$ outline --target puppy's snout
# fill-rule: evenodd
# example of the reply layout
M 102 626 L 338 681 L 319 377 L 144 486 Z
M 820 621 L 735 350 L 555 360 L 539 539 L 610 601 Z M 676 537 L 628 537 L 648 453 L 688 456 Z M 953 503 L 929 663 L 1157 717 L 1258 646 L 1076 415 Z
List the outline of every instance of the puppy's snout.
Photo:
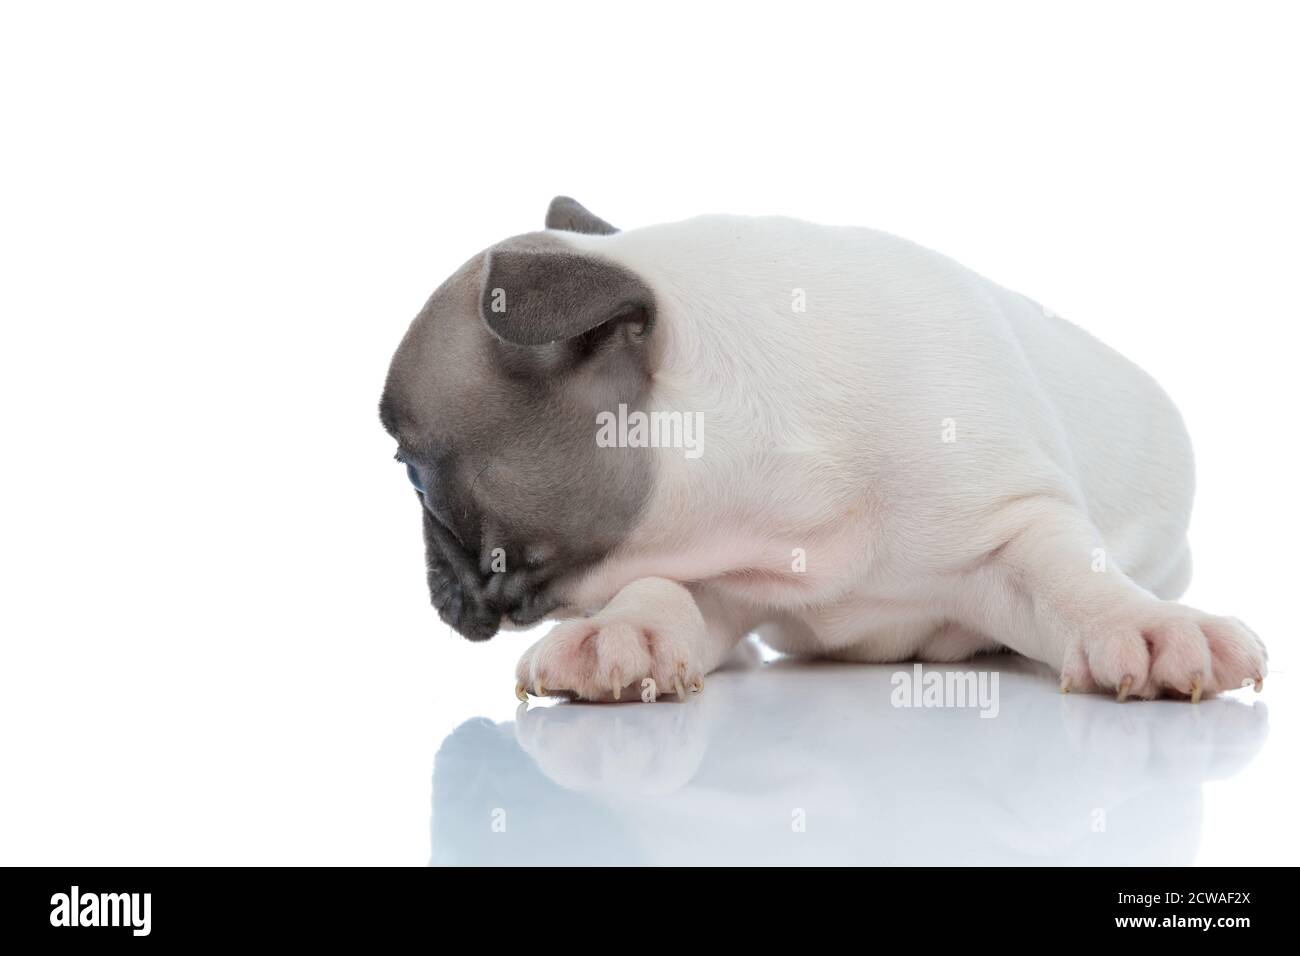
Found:
M 442 620 L 465 637 L 475 641 L 486 640 L 494 636 L 499 629 L 502 613 L 495 603 L 489 599 L 484 588 L 476 583 L 467 586 L 445 564 L 431 563 L 428 569 L 428 580 L 431 599 Z
M 494 636 L 504 617 L 520 627 L 536 623 L 560 603 L 549 594 L 550 564 L 546 559 L 554 552 L 537 546 L 521 549 L 480 545 L 477 557 L 438 517 L 428 503 L 427 496 L 422 496 L 426 547 L 426 565 L 431 600 L 443 621 L 470 640 L 485 640 Z
M 468 640 L 479 641 L 490 639 L 499 631 L 500 614 L 482 601 L 479 594 L 468 591 L 438 575 L 434 569 L 430 569 L 429 578 L 431 597 L 441 619 Z
M 442 620 L 470 640 L 485 640 L 495 635 L 504 619 L 524 627 L 541 619 L 561 603 L 551 597 L 549 585 L 559 553 L 554 544 L 539 542 L 513 546 L 509 530 L 499 526 L 489 517 L 476 514 L 464 516 L 459 532 L 452 526 L 452 510 L 441 497 L 430 470 L 407 465 L 408 476 L 420 499 L 425 534 L 427 578 L 432 602 Z
M 499 628 L 501 614 L 486 597 L 484 583 L 475 561 L 465 549 L 461 541 L 436 517 L 425 496 L 421 495 L 422 511 L 426 545 L 426 568 L 431 600 L 443 621 L 470 640 L 485 640 L 493 636 Z

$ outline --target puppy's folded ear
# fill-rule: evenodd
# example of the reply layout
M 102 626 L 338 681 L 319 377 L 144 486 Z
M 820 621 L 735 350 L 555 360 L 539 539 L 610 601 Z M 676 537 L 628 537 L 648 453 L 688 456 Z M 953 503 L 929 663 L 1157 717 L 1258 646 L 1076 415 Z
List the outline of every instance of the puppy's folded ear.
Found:
M 571 339 L 610 323 L 630 323 L 642 335 L 654 320 L 654 297 L 648 286 L 633 273 L 612 262 L 568 250 L 519 250 L 495 249 L 488 254 L 480 300 L 480 312 L 489 329 L 502 340 L 517 345 L 534 346 Z
M 551 202 L 546 215 L 545 228 L 581 233 L 606 235 L 615 233 L 619 230 L 593 214 L 572 198 L 565 196 L 557 196 Z

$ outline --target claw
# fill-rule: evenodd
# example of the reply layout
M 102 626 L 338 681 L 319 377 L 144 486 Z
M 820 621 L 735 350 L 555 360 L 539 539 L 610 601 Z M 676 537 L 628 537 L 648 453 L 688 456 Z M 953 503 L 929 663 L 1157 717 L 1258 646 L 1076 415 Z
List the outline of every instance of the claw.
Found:
M 1192 684 L 1190 698 L 1192 703 L 1199 703 L 1202 696 L 1202 689 L 1201 678 L 1197 677 Z
M 1133 682 L 1132 676 L 1126 675 L 1121 682 L 1117 695 L 1117 701 L 1122 702 L 1126 700 Z
M 520 701 L 527 703 L 529 698 L 526 692 L 524 681 L 517 681 L 515 689 L 515 695 Z
M 674 680 L 675 693 L 679 700 L 684 700 L 686 697 L 685 689 L 681 677 L 675 677 Z
M 702 692 L 703 686 L 703 677 L 698 677 L 690 684 L 690 690 L 696 694 Z
M 547 696 L 547 692 L 545 687 L 538 681 L 535 692 L 537 697 L 543 697 Z
M 1071 679 L 1067 676 L 1063 676 L 1060 683 L 1060 692 L 1067 695 L 1070 691 L 1071 685 Z
M 611 671 L 611 681 L 613 697 L 615 701 L 620 700 L 623 687 L 620 670 L 616 668 Z
M 1258 693 L 1262 692 L 1264 685 L 1264 679 L 1262 675 L 1255 678 L 1254 685 L 1254 691 Z

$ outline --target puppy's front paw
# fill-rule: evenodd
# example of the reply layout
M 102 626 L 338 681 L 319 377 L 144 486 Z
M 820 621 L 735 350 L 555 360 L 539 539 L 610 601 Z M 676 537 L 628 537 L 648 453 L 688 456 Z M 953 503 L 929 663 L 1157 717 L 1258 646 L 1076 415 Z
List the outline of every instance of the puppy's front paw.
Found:
M 663 694 L 675 694 L 680 700 L 703 689 L 703 672 L 693 651 L 693 636 L 637 625 L 621 619 L 605 620 L 599 616 L 562 622 L 524 653 L 516 668 L 516 694 L 525 701 L 529 692 L 539 696 L 567 696 L 593 701 L 644 700 Z M 653 684 L 642 683 L 648 678 Z
M 1235 618 L 1216 617 L 1173 602 L 1159 602 L 1133 609 L 1091 626 L 1067 648 L 1061 682 L 1062 691 L 1114 693 L 1120 701 L 1129 697 L 1152 698 L 1166 695 L 1196 701 L 1219 692 L 1253 685 L 1256 691 L 1261 690 L 1267 669 L 1267 651 L 1257 635 Z

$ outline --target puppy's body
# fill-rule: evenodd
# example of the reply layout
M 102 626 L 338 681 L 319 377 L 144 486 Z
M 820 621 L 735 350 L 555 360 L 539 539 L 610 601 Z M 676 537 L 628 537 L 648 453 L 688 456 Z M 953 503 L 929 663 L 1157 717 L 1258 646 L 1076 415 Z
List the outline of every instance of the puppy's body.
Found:
M 1065 686 L 1151 696 L 1165 691 L 1192 697 L 1263 677 L 1263 646 L 1241 624 L 1173 604 L 1191 574 L 1185 535 L 1193 491 L 1191 449 L 1177 411 L 1148 375 L 1079 329 L 938 254 L 872 229 L 824 227 L 787 219 L 713 216 L 619 233 L 602 223 L 583 233 L 580 211 L 545 238 L 584 260 L 615 266 L 653 295 L 653 321 L 637 393 L 643 409 L 701 416 L 704 454 L 694 459 L 673 448 L 644 449 L 653 479 L 633 521 L 599 559 L 564 575 L 562 606 L 599 610 L 561 625 L 526 654 L 518 671 L 522 687 L 606 700 L 645 676 L 680 692 L 697 683 L 753 628 L 781 651 L 862 660 L 954 660 L 1003 645 L 1060 669 Z M 513 278 L 490 257 L 486 284 Z
M 937 254 L 891 236 L 865 229 L 821 227 L 792 220 L 708 217 L 607 236 L 569 238 L 573 244 L 624 265 L 649 281 L 659 297 L 664 351 L 655 379 L 653 407 L 703 415 L 707 451 L 695 462 L 672 450 L 659 450 L 657 495 L 625 549 L 630 559 L 602 566 L 579 601 L 596 605 L 609 589 L 655 573 L 681 580 L 717 580 L 721 588 L 764 605 L 799 611 L 856 595 L 870 604 L 895 603 L 921 585 L 921 603 L 929 613 L 941 597 L 931 579 L 962 571 L 1001 543 L 1040 499 L 1068 502 L 1085 512 L 1101 533 L 1111 558 L 1142 586 L 1171 597 L 1181 592 L 1193 482 L 1190 447 L 1176 409 L 1145 373 L 1072 325 Z M 794 549 L 807 552 L 807 571 L 791 571 Z M 795 290 L 803 291 L 807 311 L 793 311 Z

